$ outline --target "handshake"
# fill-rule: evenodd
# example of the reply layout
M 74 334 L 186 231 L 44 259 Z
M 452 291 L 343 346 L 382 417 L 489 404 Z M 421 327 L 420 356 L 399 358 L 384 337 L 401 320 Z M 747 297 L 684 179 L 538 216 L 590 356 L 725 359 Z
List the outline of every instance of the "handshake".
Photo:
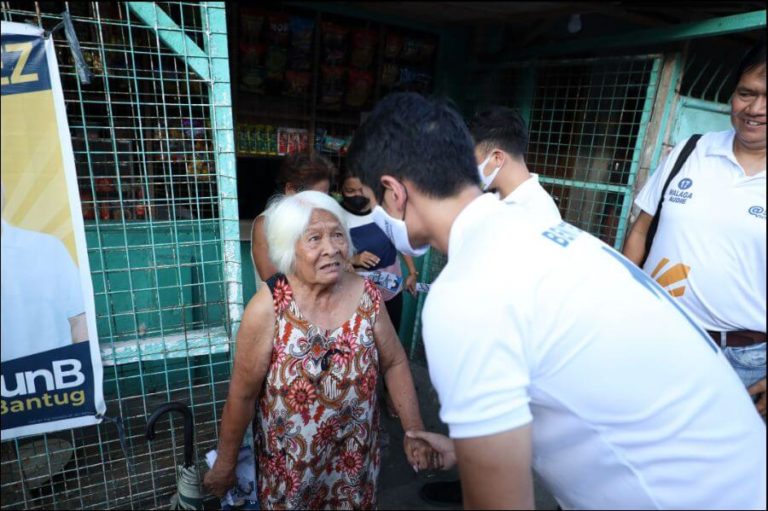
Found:
M 445 435 L 421 430 L 408 430 L 405 435 L 404 444 L 405 452 L 409 462 L 415 471 L 424 470 L 447 470 L 453 467 L 456 463 L 456 456 L 453 441 Z

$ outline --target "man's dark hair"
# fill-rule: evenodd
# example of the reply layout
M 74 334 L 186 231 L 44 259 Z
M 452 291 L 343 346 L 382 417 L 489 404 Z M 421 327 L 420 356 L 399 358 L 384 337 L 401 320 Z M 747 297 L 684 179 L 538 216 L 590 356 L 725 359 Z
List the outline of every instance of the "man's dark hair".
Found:
M 442 100 L 429 100 L 415 93 L 393 93 L 381 100 L 355 134 L 349 149 L 347 163 L 350 170 L 373 190 L 377 200 L 381 201 L 383 193 L 380 177 L 385 174 L 401 179 L 406 178 L 415 184 L 421 192 L 430 197 L 443 198 L 452 196 L 466 186 L 479 184 L 472 140 L 461 116 Z
M 766 41 L 764 37 L 748 51 L 742 59 L 736 73 L 735 78 L 736 82 L 738 82 L 744 74 L 761 65 L 766 66 Z
M 498 148 L 515 157 L 525 159 L 529 138 L 526 123 L 518 113 L 513 109 L 501 106 L 496 106 L 477 113 L 470 123 L 470 131 L 476 146 L 480 146 L 481 150 L 486 153 L 494 148 Z

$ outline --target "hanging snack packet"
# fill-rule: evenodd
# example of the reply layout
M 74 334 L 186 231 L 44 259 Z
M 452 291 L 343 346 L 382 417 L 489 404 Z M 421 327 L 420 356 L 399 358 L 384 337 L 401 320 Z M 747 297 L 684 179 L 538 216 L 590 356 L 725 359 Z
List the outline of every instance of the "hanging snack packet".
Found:
M 350 65 L 362 70 L 368 69 L 372 63 L 375 51 L 376 41 L 376 33 L 369 30 L 359 30 L 352 33 L 352 47 L 350 55 Z
M 403 61 L 408 62 L 414 62 L 418 60 L 421 53 L 420 42 L 416 39 L 412 37 L 405 37 L 403 40 L 403 44 L 402 49 L 400 53 L 400 57 Z
M 397 58 L 400 53 L 403 43 L 402 36 L 394 32 L 389 32 L 386 37 L 385 41 L 384 56 L 389 59 L 393 59 Z
M 389 88 L 393 87 L 397 83 L 400 73 L 400 68 L 396 64 L 387 62 L 382 67 L 381 83 L 384 87 Z
M 310 19 L 297 17 L 292 17 L 290 22 L 291 30 L 291 44 L 289 62 L 289 68 L 296 71 L 310 71 L 312 64 L 312 46 L 314 30 L 314 21 Z
M 367 71 L 361 71 L 350 69 L 349 73 L 348 88 L 346 96 L 346 104 L 351 107 L 356 108 L 362 107 L 367 101 L 372 91 L 374 83 L 373 75 Z
M 270 44 L 280 46 L 287 46 L 290 39 L 290 19 L 288 16 L 281 14 L 271 14 L 267 16 L 268 21 L 266 33 L 267 42 Z
M 419 60 L 424 63 L 428 63 L 432 57 L 435 51 L 437 46 L 437 42 L 433 39 L 425 39 L 421 41 L 420 53 Z
M 342 65 L 346 60 L 347 46 L 346 41 L 347 29 L 334 23 L 328 22 L 323 22 L 322 27 L 323 53 L 323 62 L 328 65 Z
M 285 72 L 285 82 L 286 86 L 285 91 L 285 95 L 292 97 L 305 97 L 309 93 L 311 82 L 311 73 L 307 72 L 289 70 Z
M 345 69 L 337 66 L 323 66 L 321 74 L 320 99 L 320 104 L 326 108 L 339 108 L 341 104 L 341 100 L 343 95 Z

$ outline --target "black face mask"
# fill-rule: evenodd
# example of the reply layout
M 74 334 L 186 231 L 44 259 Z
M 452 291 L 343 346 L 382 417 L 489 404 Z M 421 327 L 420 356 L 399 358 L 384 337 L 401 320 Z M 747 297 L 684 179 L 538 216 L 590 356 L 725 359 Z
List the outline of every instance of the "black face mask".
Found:
M 370 201 L 369 198 L 362 196 L 348 196 L 344 195 L 342 202 L 345 207 L 352 212 L 361 213 L 368 210 Z

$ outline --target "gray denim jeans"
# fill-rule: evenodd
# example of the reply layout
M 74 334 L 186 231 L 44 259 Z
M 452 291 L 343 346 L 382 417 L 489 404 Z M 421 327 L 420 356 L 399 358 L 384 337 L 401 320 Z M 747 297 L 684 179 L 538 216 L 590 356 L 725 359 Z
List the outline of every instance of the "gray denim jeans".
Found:
M 762 379 L 766 378 L 766 343 L 761 343 L 750 346 L 742 347 L 726 347 L 723 351 L 725 356 L 740 378 L 747 388 Z

